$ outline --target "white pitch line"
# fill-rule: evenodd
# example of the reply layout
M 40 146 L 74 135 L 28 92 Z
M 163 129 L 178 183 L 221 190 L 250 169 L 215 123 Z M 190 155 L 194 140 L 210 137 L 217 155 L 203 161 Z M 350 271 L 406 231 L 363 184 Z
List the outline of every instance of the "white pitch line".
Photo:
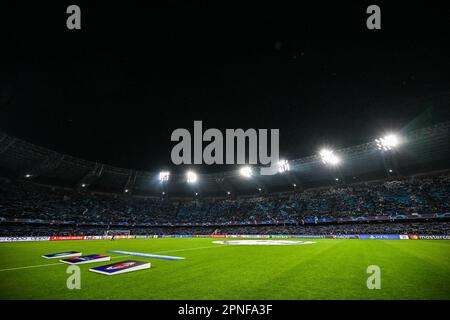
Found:
M 4 269 L 0 269 L 0 272 L 17 270 L 34 268 L 45 267 L 58 265 L 62 265 L 64 264 L 60 262 L 58 263 L 40 265 L 36 265 L 20 267 L 10 268 Z M 219 248 L 228 246 L 229 245 L 225 245 L 221 246 L 215 246 L 201 247 L 186 249 L 171 250 L 165 251 L 154 252 L 155 254 L 162 253 L 174 252 L 187 251 L 203 249 L 212 248 Z M 124 257 L 129 257 L 129 255 L 122 255 L 118 256 L 114 256 L 110 258 L 113 259 Z
M 58 265 L 61 265 L 61 263 L 54 263 L 52 264 L 37 265 L 29 266 L 19 267 L 3 269 L 0 269 L 0 272 L 6 271 L 10 271 L 24 269 L 34 268 L 43 267 Z
M 186 249 L 182 249 L 172 250 L 164 251 L 154 252 L 155 254 L 164 253 L 176 252 L 187 251 L 203 249 L 213 248 L 217 248 L 229 246 L 230 245 L 223 245 L 221 246 L 215 246 L 199 247 Z
M 10 268 L 4 269 L 0 269 L 0 272 L 7 271 L 11 271 L 15 270 L 26 269 L 42 267 L 52 266 L 59 265 L 63 265 L 62 261 L 57 263 L 40 265 L 36 265 L 20 267 Z M 127 257 L 124 255 L 120 255 L 122 256 L 116 256 L 110 258 L 112 259 L 124 257 Z

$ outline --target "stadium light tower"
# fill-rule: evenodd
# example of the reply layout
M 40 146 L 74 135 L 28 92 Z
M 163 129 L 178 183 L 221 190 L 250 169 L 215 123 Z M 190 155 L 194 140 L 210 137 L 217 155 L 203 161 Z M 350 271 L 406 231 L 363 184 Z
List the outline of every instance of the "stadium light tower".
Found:
M 169 180 L 170 172 L 166 171 L 161 171 L 159 174 L 159 179 L 161 182 L 165 182 Z
M 250 178 L 252 176 L 253 172 L 252 173 L 252 168 L 248 166 L 241 168 L 239 172 L 241 176 L 248 178 Z
M 278 171 L 281 173 L 283 173 L 290 170 L 290 166 L 287 160 L 280 160 L 278 163 Z
M 374 140 L 379 150 L 386 151 L 392 150 L 393 148 L 397 147 L 400 141 L 399 142 L 399 137 L 395 134 L 389 134 L 382 137 Z
M 323 163 L 327 165 L 331 165 L 334 166 L 340 163 L 340 161 L 339 157 L 335 155 L 333 150 L 326 149 L 322 149 L 319 154 Z
M 196 173 L 192 171 L 188 171 L 186 174 L 187 182 L 192 184 L 196 182 L 198 178 Z

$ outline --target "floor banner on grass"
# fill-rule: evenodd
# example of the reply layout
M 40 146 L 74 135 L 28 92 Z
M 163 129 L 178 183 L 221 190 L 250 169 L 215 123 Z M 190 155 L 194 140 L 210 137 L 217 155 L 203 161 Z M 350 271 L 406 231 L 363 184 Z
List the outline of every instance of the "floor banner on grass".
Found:
M 182 257 L 170 256 L 163 255 L 159 255 L 143 253 L 134 252 L 120 251 L 107 251 L 111 253 L 122 254 L 127 255 L 144 257 L 149 258 L 154 258 L 168 260 L 183 260 L 186 258 Z
M 148 262 L 144 262 L 132 260 L 122 261 L 117 263 L 91 268 L 88 270 L 90 271 L 107 275 L 115 275 L 130 272 L 151 268 L 151 264 Z
M 60 260 L 60 262 L 71 264 L 82 264 L 99 262 L 110 261 L 111 257 L 107 256 L 95 254 L 91 254 L 93 255 L 89 255 L 76 257 Z
M 64 252 L 51 254 L 43 255 L 42 257 L 47 259 L 62 258 L 78 257 L 82 255 L 82 253 L 77 251 L 67 251 L 69 252 Z

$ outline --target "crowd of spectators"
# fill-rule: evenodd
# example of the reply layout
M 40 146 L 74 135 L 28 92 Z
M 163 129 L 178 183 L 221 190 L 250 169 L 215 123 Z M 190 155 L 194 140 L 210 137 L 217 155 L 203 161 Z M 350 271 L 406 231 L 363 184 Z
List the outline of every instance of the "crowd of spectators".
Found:
M 410 222 L 408 223 L 369 223 L 325 225 L 299 225 L 285 226 L 281 225 L 263 226 L 239 226 L 211 227 L 204 226 L 164 227 L 133 227 L 127 230 L 129 234 L 136 235 L 225 235 L 275 235 L 279 234 L 286 235 L 343 235 L 366 234 L 409 234 L 432 235 L 450 235 L 450 222 Z M 7 225 L 0 227 L 0 236 L 68 236 L 101 235 L 110 234 L 107 232 L 118 231 L 105 226 L 101 227 L 75 226 L 39 225 L 26 225 Z
M 278 194 L 241 198 L 183 200 L 167 198 L 148 198 L 131 196 L 99 194 L 38 185 L 28 182 L 0 182 L 0 221 L 15 219 L 27 219 L 40 220 L 48 222 L 63 221 L 77 225 L 84 224 L 119 225 L 130 226 L 178 224 L 219 224 L 223 225 L 238 224 L 292 224 L 303 225 L 306 219 L 329 217 L 339 218 L 346 217 L 359 217 L 390 216 L 417 214 L 450 213 L 450 173 L 437 175 L 419 176 L 330 187 Z

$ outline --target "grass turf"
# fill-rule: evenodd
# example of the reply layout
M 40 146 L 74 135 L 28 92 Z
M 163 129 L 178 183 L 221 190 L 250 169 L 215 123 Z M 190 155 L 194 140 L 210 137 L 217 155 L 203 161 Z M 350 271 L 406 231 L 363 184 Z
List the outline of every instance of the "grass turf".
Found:
M 0 299 L 219 299 L 450 299 L 450 241 L 426 240 L 409 241 L 395 240 L 372 240 L 316 239 L 314 244 L 289 246 L 233 246 L 213 244 L 211 239 L 165 239 L 154 239 L 71 241 L 9 243 L 0 243 Z M 87 271 L 90 267 L 108 264 L 108 262 L 81 265 L 81 290 L 69 290 L 66 285 L 68 265 L 59 263 L 57 259 L 43 259 L 40 255 L 79 249 L 84 254 L 105 254 L 109 250 L 119 250 L 182 256 L 187 260 L 170 261 L 137 257 L 125 257 L 111 253 L 113 263 L 128 259 L 152 262 L 152 269 L 113 276 L 107 276 Z M 378 265 L 381 269 L 381 290 L 367 290 L 366 283 L 368 276 L 366 270 L 369 265 Z

